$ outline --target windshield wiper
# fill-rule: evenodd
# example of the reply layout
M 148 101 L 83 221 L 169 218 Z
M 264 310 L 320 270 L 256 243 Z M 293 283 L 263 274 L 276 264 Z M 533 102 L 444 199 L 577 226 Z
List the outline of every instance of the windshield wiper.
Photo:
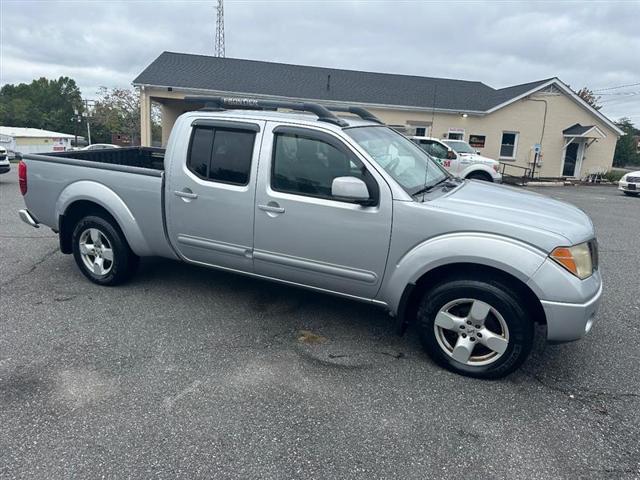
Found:
M 454 187 L 458 185 L 458 183 L 454 182 L 452 177 L 445 177 L 432 185 L 426 186 L 413 193 L 412 196 L 415 196 L 429 192 L 439 185 L 444 183 L 446 187 Z

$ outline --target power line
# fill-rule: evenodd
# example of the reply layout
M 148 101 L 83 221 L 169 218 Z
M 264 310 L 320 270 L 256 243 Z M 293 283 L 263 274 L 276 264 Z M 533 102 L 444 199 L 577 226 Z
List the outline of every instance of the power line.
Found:
M 612 90 L 622 88 L 635 86 L 640 85 L 640 82 L 636 83 L 635 83 L 617 86 L 605 88 L 597 89 L 591 91 L 595 92 L 598 92 Z
M 216 9 L 217 13 L 216 28 L 214 52 L 214 56 L 225 58 L 225 45 L 224 22 L 224 15 L 223 0 L 219 0 Z

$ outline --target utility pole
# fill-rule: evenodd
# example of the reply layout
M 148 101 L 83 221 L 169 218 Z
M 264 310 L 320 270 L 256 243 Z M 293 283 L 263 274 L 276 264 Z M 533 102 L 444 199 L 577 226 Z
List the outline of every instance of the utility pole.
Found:
M 216 8 L 217 14 L 216 31 L 215 35 L 214 56 L 224 58 L 225 56 L 225 46 L 224 23 L 224 15 L 223 0 L 218 0 L 217 6 Z

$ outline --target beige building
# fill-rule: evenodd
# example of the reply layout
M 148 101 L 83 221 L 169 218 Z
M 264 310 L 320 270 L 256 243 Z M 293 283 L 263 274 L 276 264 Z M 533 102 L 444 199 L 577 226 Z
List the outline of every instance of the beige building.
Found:
M 611 169 L 616 142 L 622 132 L 614 123 L 581 99 L 557 77 L 495 90 L 480 82 L 343 70 L 164 52 L 132 82 L 141 90 L 141 127 L 142 145 L 151 145 L 151 102 L 160 103 L 162 115 L 162 145 L 166 145 L 170 131 L 177 117 L 186 111 L 200 108 L 197 104 L 184 102 L 185 96 L 250 96 L 258 98 L 317 102 L 329 106 L 359 105 L 368 109 L 387 123 L 402 129 L 408 134 L 463 139 L 485 156 L 499 160 L 507 165 L 505 172 L 520 176 L 535 165 L 536 176 L 583 178 L 588 174 Z

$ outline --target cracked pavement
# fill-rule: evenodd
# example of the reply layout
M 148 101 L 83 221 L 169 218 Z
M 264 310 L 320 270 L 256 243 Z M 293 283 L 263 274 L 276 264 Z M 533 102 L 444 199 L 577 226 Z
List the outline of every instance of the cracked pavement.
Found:
M 160 259 L 144 259 L 133 282 L 118 288 L 101 288 L 83 279 L 71 257 L 58 253 L 56 236 L 46 228 L 35 230 L 19 221 L 16 211 L 23 206 L 14 170 L 0 179 L 0 478 L 351 478 L 640 478 L 640 293 L 640 198 L 626 198 L 610 187 L 550 188 L 538 190 L 582 207 L 593 219 L 599 235 L 605 291 L 598 320 L 589 336 L 577 343 L 550 347 L 539 341 L 524 369 L 501 381 L 487 382 L 456 376 L 435 366 L 422 351 L 414 331 L 397 338 L 386 314 L 372 306 Z

